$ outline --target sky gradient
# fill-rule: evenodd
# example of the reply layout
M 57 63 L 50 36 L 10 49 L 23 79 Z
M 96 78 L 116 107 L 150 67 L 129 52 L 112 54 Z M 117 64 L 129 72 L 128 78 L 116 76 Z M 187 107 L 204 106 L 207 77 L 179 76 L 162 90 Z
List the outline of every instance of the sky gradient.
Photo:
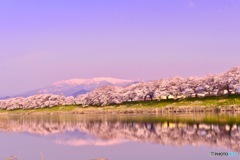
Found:
M 149 80 L 177 76 L 187 77 L 193 75 L 201 76 L 210 73 L 218 73 L 240 64 L 240 0 L 114 0 L 50 0 L 33 1 L 29 0 L 0 0 L 0 96 L 13 94 L 41 87 L 63 79 L 76 78 L 107 77 L 112 77 L 139 80 Z

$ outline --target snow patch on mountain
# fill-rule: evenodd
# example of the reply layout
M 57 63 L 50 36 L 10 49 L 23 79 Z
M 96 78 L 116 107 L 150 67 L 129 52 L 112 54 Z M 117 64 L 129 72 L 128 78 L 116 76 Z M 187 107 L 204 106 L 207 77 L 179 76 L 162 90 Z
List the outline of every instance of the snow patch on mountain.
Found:
M 59 81 L 47 86 L 46 87 L 31 91 L 26 92 L 17 96 L 21 96 L 26 97 L 31 96 L 37 94 L 52 94 L 68 96 L 73 96 L 75 97 L 79 95 L 79 94 L 83 94 L 93 90 L 100 87 L 109 86 L 125 86 L 134 82 L 135 81 L 129 80 L 121 79 L 106 77 L 98 77 L 100 78 L 84 79 L 73 79 L 63 80 Z

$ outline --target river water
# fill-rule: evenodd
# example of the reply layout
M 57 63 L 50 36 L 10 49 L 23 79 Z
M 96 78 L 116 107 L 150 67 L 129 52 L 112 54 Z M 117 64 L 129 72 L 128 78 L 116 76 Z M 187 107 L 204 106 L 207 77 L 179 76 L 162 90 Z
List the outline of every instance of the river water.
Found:
M 76 115 L 53 115 L 49 114 L 41 115 L 27 115 L 22 114 L 18 115 L 0 115 L 0 160 L 4 160 L 10 157 L 15 157 L 19 160 L 100 160 L 188 160 L 231 160 L 240 159 L 240 132 L 239 115 L 211 115 L 207 114 L 171 115 Z

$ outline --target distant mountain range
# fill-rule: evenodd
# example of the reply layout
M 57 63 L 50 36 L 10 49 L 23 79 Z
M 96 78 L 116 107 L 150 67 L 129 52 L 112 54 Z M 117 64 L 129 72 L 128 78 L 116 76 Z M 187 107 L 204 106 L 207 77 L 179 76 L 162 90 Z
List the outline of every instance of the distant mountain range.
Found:
M 119 79 L 115 78 L 103 77 L 99 77 L 101 78 L 83 79 L 71 79 L 59 81 L 45 87 L 38 89 L 29 91 L 13 96 L 14 97 L 26 97 L 38 94 L 52 94 L 68 96 L 72 96 L 77 97 L 78 95 L 87 93 L 97 88 L 107 86 L 125 86 L 134 83 L 134 81 L 132 80 Z M 11 97 L 2 97 L 4 98 L 0 98 L 1 99 L 6 99 Z

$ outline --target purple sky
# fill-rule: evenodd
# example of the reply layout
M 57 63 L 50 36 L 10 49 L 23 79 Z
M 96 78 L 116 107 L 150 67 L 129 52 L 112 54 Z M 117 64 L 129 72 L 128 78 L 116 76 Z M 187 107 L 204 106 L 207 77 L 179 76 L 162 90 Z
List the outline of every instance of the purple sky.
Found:
M 0 0 L 0 95 L 12 94 L 41 87 L 58 80 L 73 78 L 87 78 L 103 76 L 130 79 L 142 79 L 147 80 L 175 76 L 203 75 L 209 73 L 218 73 L 240 64 L 240 0 L 139 0 L 53 0 L 43 0 L 39 1 L 25 0 Z

